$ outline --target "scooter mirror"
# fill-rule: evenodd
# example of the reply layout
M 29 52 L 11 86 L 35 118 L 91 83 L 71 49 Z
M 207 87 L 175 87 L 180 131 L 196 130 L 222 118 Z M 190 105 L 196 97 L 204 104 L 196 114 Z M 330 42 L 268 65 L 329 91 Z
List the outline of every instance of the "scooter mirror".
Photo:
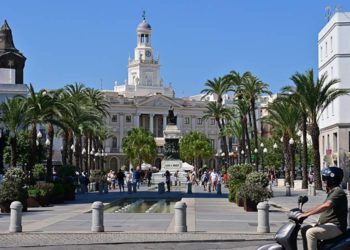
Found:
M 300 196 L 301 198 L 301 208 L 300 208 L 302 211 L 302 207 L 307 201 L 308 203 L 308 196 Z

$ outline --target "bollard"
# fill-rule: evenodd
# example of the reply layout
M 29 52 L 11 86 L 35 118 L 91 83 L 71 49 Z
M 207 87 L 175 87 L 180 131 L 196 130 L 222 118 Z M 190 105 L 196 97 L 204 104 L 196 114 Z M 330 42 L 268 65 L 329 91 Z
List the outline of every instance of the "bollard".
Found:
M 159 184 L 158 182 L 158 193 L 161 194 L 165 192 L 165 186 L 164 182 L 160 182 Z
M 217 183 L 216 187 L 217 195 L 221 195 L 222 194 L 221 187 L 221 183 Z
M 127 184 L 128 194 L 131 194 L 132 192 L 132 183 L 129 181 Z
M 9 232 L 12 233 L 18 232 L 22 232 L 22 212 L 23 206 L 20 201 L 15 201 L 11 203 L 10 208 L 11 209 L 10 220 Z
M 92 224 L 91 231 L 94 232 L 104 232 L 103 217 L 103 208 L 104 206 L 102 202 L 98 201 L 97 201 L 92 204 Z
M 308 194 L 310 197 L 311 193 L 311 184 L 309 182 L 308 187 Z
M 269 219 L 269 204 L 266 202 L 261 202 L 257 204 L 258 216 L 258 223 L 257 232 L 260 233 L 268 233 L 270 232 Z
M 310 192 L 311 197 L 312 196 L 316 196 L 316 192 L 315 185 L 313 182 L 311 185 Z
M 135 182 L 136 183 L 132 183 L 132 192 L 136 193 L 137 191 L 137 183 Z
M 187 194 L 192 194 L 192 184 L 193 183 L 189 182 L 187 184 Z
M 289 183 L 286 183 L 286 196 L 291 196 L 291 188 Z
M 180 202 L 176 202 L 175 207 L 175 232 L 187 232 L 186 217 L 186 210 L 187 206 L 185 202 L 184 202 L 178 201 Z

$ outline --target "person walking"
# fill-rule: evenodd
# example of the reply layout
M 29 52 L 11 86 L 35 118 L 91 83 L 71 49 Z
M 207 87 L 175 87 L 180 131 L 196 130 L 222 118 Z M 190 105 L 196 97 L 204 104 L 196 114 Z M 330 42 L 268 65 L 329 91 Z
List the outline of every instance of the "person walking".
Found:
M 147 173 L 148 187 L 150 187 L 151 186 L 152 172 L 150 168 Z
M 122 192 L 123 189 L 123 193 L 125 191 L 124 186 L 124 181 L 126 176 L 125 176 L 124 172 L 120 169 L 118 173 L 117 174 L 117 180 L 120 192 Z
M 171 177 L 171 173 L 167 170 L 164 175 L 165 176 L 165 180 L 167 187 L 167 192 L 170 192 L 170 187 Z

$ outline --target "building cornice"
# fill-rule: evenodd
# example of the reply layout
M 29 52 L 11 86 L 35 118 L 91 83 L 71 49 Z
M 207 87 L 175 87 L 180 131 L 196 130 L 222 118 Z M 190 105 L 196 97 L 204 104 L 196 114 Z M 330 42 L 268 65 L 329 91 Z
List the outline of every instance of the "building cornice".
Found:
M 334 55 L 328 59 L 325 63 L 324 62 L 320 68 L 319 66 L 319 71 L 323 70 L 326 66 L 328 66 L 331 62 L 337 58 L 350 58 L 350 54 L 336 54 Z
M 323 132 L 331 129 L 338 128 L 342 128 L 340 129 L 346 128 L 350 128 L 350 123 L 335 123 L 337 124 L 333 124 L 329 126 L 325 127 L 321 129 L 320 128 L 320 132 Z
M 335 22 L 323 36 L 318 40 L 318 44 L 322 43 L 323 41 L 335 27 L 340 26 L 350 26 L 350 22 Z

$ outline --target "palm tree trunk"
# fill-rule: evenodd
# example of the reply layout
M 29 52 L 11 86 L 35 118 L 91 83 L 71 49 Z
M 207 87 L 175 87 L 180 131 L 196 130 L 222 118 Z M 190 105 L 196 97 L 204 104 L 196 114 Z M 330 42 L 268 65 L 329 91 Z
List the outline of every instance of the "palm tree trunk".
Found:
M 72 130 L 69 130 L 68 135 L 68 163 L 69 165 L 73 165 L 73 149 L 72 151 L 71 147 L 73 144 L 74 143 L 73 134 Z
M 221 133 L 224 135 L 222 135 L 223 145 L 223 151 L 225 154 L 225 158 L 224 171 L 227 171 L 227 165 L 229 158 L 228 160 L 229 155 L 228 146 L 226 138 L 227 137 L 223 134 L 225 133 Z M 225 122 L 223 118 L 222 120 L 222 131 L 223 131 L 225 126 Z
M 290 166 L 291 171 L 290 178 L 291 179 L 290 182 L 290 186 L 293 187 L 294 187 L 295 173 L 295 146 L 294 144 L 290 144 L 289 146 L 290 158 L 290 164 L 291 168 Z
M 46 165 L 47 173 L 46 179 L 48 182 L 52 181 L 52 163 L 53 147 L 54 129 L 53 125 L 50 123 L 49 122 L 48 128 L 48 132 L 47 132 L 50 143 L 48 146 L 47 151 L 47 161 Z
M 242 126 L 242 136 L 240 144 L 239 152 L 240 158 L 240 162 L 241 164 L 245 162 L 245 158 L 244 155 L 246 154 L 241 154 L 241 151 L 244 150 L 245 150 L 246 141 L 246 137 L 245 134 L 247 133 L 246 118 L 245 116 L 241 115 L 241 118 L 240 118 Z
M 16 167 L 17 161 L 17 157 L 16 153 L 17 147 L 17 139 L 15 134 L 14 137 L 10 139 L 11 143 L 11 165 L 12 167 Z
M 303 138 L 302 153 L 302 173 L 303 177 L 302 182 L 302 187 L 303 189 L 307 189 L 308 185 L 308 180 L 307 163 L 308 157 L 307 138 L 307 116 L 304 112 L 303 114 L 302 127 Z
M 76 137 L 75 150 L 75 157 L 76 167 L 80 170 L 78 171 L 82 171 L 81 150 L 81 135 L 77 135 Z
M 68 137 L 68 131 L 64 130 L 63 132 L 62 139 L 62 149 L 61 153 L 62 161 L 63 166 L 66 166 L 67 164 L 67 153 Z
M 37 135 L 36 124 L 34 123 L 32 123 L 31 134 L 31 156 L 28 163 L 28 170 L 32 170 L 36 162 L 37 158 L 37 144 L 36 146 Z
M 84 141 L 83 139 L 84 144 L 83 148 L 85 149 L 85 154 L 83 155 L 82 156 L 84 163 L 84 171 L 88 171 L 88 158 L 89 154 L 88 147 L 88 136 L 84 136 Z
M 320 171 L 320 162 L 319 143 L 319 137 L 320 133 L 318 125 L 315 121 L 311 125 L 311 135 L 313 146 L 314 162 L 313 171 L 314 169 L 314 174 L 315 188 L 318 190 L 322 190 L 322 185 Z
M 290 174 L 291 166 L 291 156 L 289 148 L 289 137 L 287 136 L 283 136 L 283 150 L 285 162 L 285 183 L 287 183 L 291 184 L 291 178 Z
M 248 127 L 247 120 L 245 116 L 244 122 L 245 121 L 243 126 L 245 126 L 245 132 L 246 140 L 247 144 L 246 144 L 248 147 L 248 149 L 245 149 L 247 157 L 248 163 L 251 163 L 251 150 L 250 141 Z
M 251 100 L 251 108 L 253 121 L 254 135 L 255 148 L 259 149 L 258 148 L 258 136 L 257 125 L 255 109 L 255 100 L 253 97 Z M 258 169 L 259 163 L 259 154 L 257 154 L 256 157 L 256 165 Z

